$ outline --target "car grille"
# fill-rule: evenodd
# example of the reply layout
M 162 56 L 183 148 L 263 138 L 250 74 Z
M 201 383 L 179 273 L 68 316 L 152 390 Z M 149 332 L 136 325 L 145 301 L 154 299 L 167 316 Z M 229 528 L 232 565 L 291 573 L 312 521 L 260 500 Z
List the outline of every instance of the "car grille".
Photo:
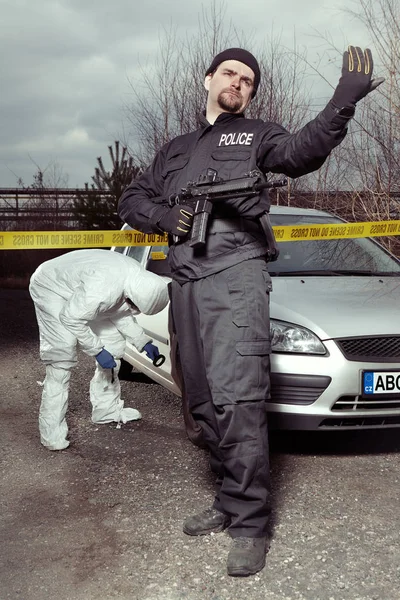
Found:
M 376 336 L 374 337 L 358 337 L 338 339 L 335 341 L 344 355 L 349 361 L 384 362 L 400 362 L 400 336 Z
M 315 402 L 329 385 L 331 381 L 330 376 L 278 373 L 271 373 L 271 403 L 278 403 L 300 405 L 309 405 Z
M 326 388 L 327 387 L 307 387 L 297 386 L 277 385 L 271 384 L 271 402 L 278 403 L 300 405 L 310 405 L 316 401 Z
M 370 398 L 364 398 L 358 395 L 354 396 L 343 396 L 338 399 L 332 407 L 331 411 L 335 411 L 380 410 L 387 410 L 400 409 L 400 394 L 391 394 L 393 395 L 382 397 L 382 396 Z
M 373 428 L 386 428 L 400 426 L 400 414 L 399 416 L 379 417 L 368 417 L 346 418 L 341 419 L 339 418 L 328 418 L 323 420 L 318 427 L 320 429 L 337 429 L 342 428 L 342 429 Z

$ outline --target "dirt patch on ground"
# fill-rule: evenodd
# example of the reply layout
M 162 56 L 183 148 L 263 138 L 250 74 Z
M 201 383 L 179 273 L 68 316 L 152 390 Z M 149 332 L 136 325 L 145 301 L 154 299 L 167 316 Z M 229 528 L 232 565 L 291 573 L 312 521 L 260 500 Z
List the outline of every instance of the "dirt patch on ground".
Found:
M 122 381 L 125 404 L 140 409 L 144 418 L 116 430 L 115 425 L 98 426 L 91 424 L 88 389 L 94 362 L 83 354 L 72 376 L 68 418 L 72 447 L 62 452 L 49 452 L 40 445 L 37 427 L 37 416 L 44 370 L 38 356 L 38 338 L 33 306 L 26 290 L 0 290 L 1 348 L 0 377 L 1 491 L 0 600 L 109 600 L 272 600 L 397 600 L 400 596 L 399 506 L 400 438 L 397 432 L 358 432 L 348 435 L 272 434 L 271 451 L 274 499 L 273 537 L 266 568 L 259 575 L 245 579 L 228 578 L 225 564 L 231 541 L 226 533 L 194 539 L 181 533 L 182 518 L 211 504 L 214 488 L 205 452 L 191 445 L 184 432 L 179 399 L 156 385 Z

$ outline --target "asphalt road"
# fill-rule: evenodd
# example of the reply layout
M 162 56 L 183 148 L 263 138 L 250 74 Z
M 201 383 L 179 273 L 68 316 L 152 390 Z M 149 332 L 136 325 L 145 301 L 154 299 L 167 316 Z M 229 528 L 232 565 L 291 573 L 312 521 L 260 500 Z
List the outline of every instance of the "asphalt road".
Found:
M 178 398 L 156 385 L 122 381 L 125 404 L 140 409 L 144 419 L 116 429 L 114 425 L 95 426 L 91 423 L 88 389 L 94 362 L 83 354 L 72 376 L 68 418 L 72 447 L 62 452 L 49 452 L 40 445 L 37 427 L 37 416 L 44 370 L 38 356 L 38 336 L 32 303 L 26 291 L 0 290 L 0 437 L 1 441 L 0 526 L 0 600 L 304 600 L 400 600 L 399 496 L 400 430 L 313 434 L 280 432 L 271 435 L 271 457 L 274 503 L 273 538 L 265 570 L 250 578 L 228 578 L 225 563 L 231 540 L 226 533 L 192 539 L 181 532 L 182 518 L 211 504 L 214 488 L 205 452 L 193 446 L 185 436 Z

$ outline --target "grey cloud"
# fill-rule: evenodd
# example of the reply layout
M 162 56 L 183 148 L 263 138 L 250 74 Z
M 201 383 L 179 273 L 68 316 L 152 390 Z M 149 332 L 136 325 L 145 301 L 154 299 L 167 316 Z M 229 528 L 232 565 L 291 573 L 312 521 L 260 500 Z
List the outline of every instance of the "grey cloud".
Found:
M 107 156 L 107 148 L 129 124 L 124 119 L 124 106 L 132 97 L 129 80 L 135 85 L 141 85 L 141 68 L 151 69 L 159 52 L 159 41 L 163 31 L 176 27 L 178 39 L 197 33 L 199 16 L 204 8 L 203 0 L 166 2 L 162 0 L 57 0 L 14 0 L 2 4 L 2 22 L 0 79 L 2 84 L 0 99 L 0 186 L 14 186 L 16 181 L 9 168 L 30 184 L 34 168 L 30 156 L 43 167 L 56 160 L 69 175 L 71 185 L 81 185 L 91 177 L 98 155 Z M 276 31 L 283 31 L 285 43 L 289 43 L 295 27 L 303 35 L 316 25 L 332 26 L 330 6 L 326 0 L 321 0 L 317 8 L 315 0 L 305 0 L 300 7 L 295 0 L 288 0 L 284 16 L 280 12 L 280 2 L 271 2 L 266 6 L 264 0 L 252 0 L 251 7 L 241 0 L 231 0 L 227 5 L 226 22 L 231 20 L 239 30 L 245 29 L 253 39 L 262 42 L 270 35 L 272 24 Z M 342 45 L 344 30 L 337 44 Z M 344 17 L 341 22 L 344 28 L 347 24 Z M 350 33 L 356 33 L 353 25 Z

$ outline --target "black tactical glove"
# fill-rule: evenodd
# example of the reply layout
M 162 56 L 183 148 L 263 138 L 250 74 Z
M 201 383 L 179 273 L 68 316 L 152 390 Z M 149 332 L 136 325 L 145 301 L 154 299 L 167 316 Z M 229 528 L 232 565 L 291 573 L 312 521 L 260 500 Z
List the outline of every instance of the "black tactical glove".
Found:
M 343 57 L 342 74 L 333 96 L 332 101 L 336 108 L 348 107 L 355 104 L 369 93 L 377 88 L 384 80 L 383 78 L 372 79 L 373 63 L 371 51 L 366 48 L 364 52 L 360 47 L 349 46 L 347 51 L 344 52 Z
M 186 236 L 192 227 L 193 213 L 192 209 L 185 205 L 176 205 L 171 208 L 167 209 L 160 219 L 158 220 L 157 225 L 161 230 L 170 234 L 182 237 Z

